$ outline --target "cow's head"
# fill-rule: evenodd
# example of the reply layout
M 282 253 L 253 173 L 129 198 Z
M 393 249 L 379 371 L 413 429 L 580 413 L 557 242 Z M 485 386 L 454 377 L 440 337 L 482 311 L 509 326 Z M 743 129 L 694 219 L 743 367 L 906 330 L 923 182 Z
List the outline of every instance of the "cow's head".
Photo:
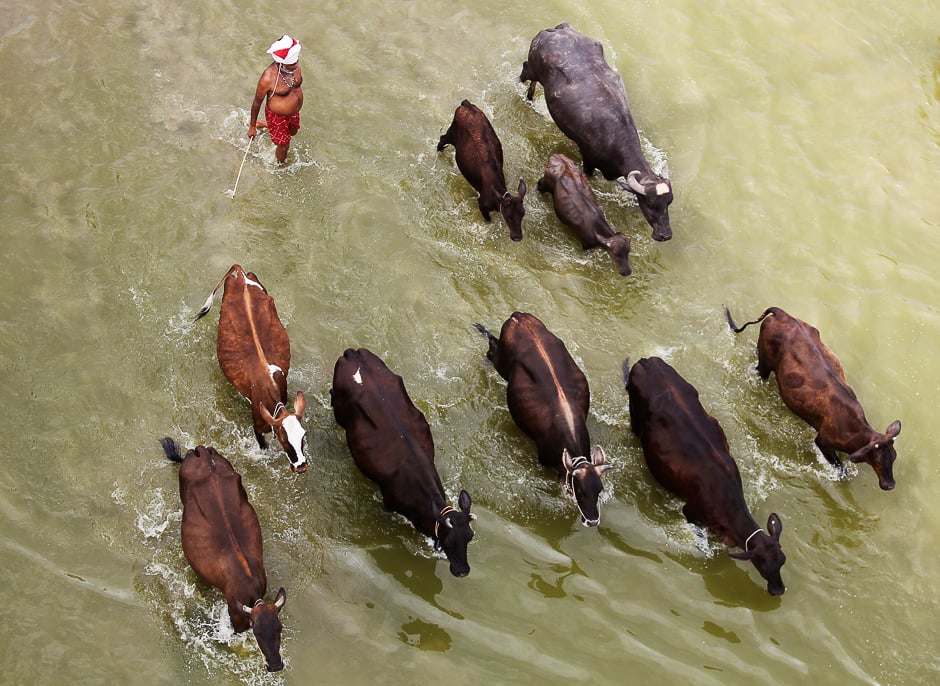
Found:
M 280 671 L 284 667 L 280 654 L 280 647 L 282 627 L 279 614 L 286 601 L 286 593 L 283 587 L 279 589 L 274 603 L 267 603 L 260 597 L 251 608 L 239 602 L 236 604 L 248 618 L 251 627 L 263 656 L 266 669 L 270 672 Z
M 510 238 L 514 241 L 521 241 L 523 237 L 522 228 L 522 222 L 525 212 L 523 200 L 527 191 L 527 187 L 523 179 L 520 178 L 516 196 L 512 196 L 508 190 L 502 195 L 500 202 L 500 211 L 510 231 Z
M 627 236 L 617 231 L 613 236 L 606 240 L 605 246 L 613 262 L 622 276 L 626 276 L 632 273 L 629 263 L 629 255 L 631 247 L 631 239 Z
M 463 577 L 469 574 L 470 568 L 467 558 L 467 547 L 474 534 L 471 523 L 476 520 L 476 515 L 470 513 L 471 497 L 465 490 L 461 490 L 458 500 L 458 510 L 446 505 L 440 512 L 435 511 L 434 539 L 436 548 L 443 550 L 449 561 L 451 573 L 457 577 Z
M 872 466 L 878 478 L 880 488 L 884 490 L 892 490 L 895 486 L 895 481 L 893 477 L 893 464 L 896 459 L 896 451 L 894 447 L 894 439 L 899 435 L 901 428 L 900 420 L 895 420 L 886 430 L 885 434 L 876 434 L 872 440 L 864 447 L 848 456 L 853 463 L 866 462 Z
M 786 590 L 780 574 L 780 570 L 787 560 L 779 544 L 779 538 L 782 531 L 782 523 L 777 514 L 773 513 L 768 518 L 766 533 L 760 529 L 755 530 L 746 540 L 744 544 L 744 552 L 730 553 L 730 557 L 739 560 L 747 560 L 752 562 L 759 573 L 767 582 L 767 591 L 774 596 L 781 596 Z
M 306 471 L 308 465 L 305 454 L 305 430 L 301 424 L 300 419 L 306 407 L 305 396 L 302 391 L 297 391 L 294 402 L 294 413 L 289 412 L 281 403 L 277 405 L 274 416 L 261 404 L 260 408 L 261 416 L 271 427 L 275 435 L 285 451 L 289 460 L 292 471 L 299 473 Z
M 662 177 L 651 172 L 631 171 L 626 178 L 626 183 L 619 182 L 623 188 L 635 194 L 640 208 L 645 218 L 652 228 L 652 238 L 657 241 L 665 241 L 671 239 L 672 233 L 668 215 L 668 207 L 673 199 L 671 184 L 668 178 L 668 168 L 664 166 Z
M 566 471 L 565 478 L 565 488 L 577 504 L 582 520 L 582 524 L 587 527 L 598 526 L 600 518 L 598 500 L 603 487 L 601 475 L 612 466 L 605 464 L 606 458 L 603 448 L 596 445 L 592 451 L 591 459 L 581 456 L 572 458 L 567 449 L 563 450 L 562 460 Z

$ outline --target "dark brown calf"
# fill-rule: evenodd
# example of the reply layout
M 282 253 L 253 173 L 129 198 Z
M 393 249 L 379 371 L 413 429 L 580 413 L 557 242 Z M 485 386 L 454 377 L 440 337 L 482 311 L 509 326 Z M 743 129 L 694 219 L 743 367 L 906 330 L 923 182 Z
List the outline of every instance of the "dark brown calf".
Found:
M 511 416 L 522 431 L 536 442 L 539 463 L 554 469 L 566 490 L 576 502 L 584 526 L 598 526 L 600 519 L 598 499 L 603 488 L 601 474 L 609 468 L 603 448 L 596 445 L 592 451 L 586 422 L 590 401 L 588 382 L 560 339 L 550 332 L 540 320 L 531 314 L 515 312 L 503 324 L 498 339 L 479 323 L 475 326 L 487 337 L 489 345 L 487 356 L 498 372 L 507 382 L 507 401 Z
M 470 513 L 471 499 L 467 491 L 460 491 L 457 510 L 449 505 L 438 473 L 434 464 L 434 446 L 430 428 L 423 414 L 415 407 L 407 393 L 402 378 L 390 371 L 383 361 L 367 349 L 354 350 L 350 348 L 336 362 L 330 396 L 336 420 L 346 431 L 347 443 L 357 467 L 380 487 L 385 507 L 406 517 L 418 531 L 432 538 L 437 549 L 443 549 L 449 561 L 451 574 L 460 578 L 471 572 L 467 559 L 467 547 L 474 534 L 470 523 L 477 518 Z
M 683 513 L 690 523 L 707 528 L 727 546 L 743 548 L 743 552 L 729 554 L 734 559 L 751 561 L 767 583 L 768 593 L 777 597 L 786 591 L 779 571 L 787 559 L 778 544 L 783 525 L 776 514 L 769 515 L 766 534 L 753 518 L 745 502 L 740 474 L 720 425 L 701 405 L 697 391 L 663 360 L 654 357 L 638 360 L 632 369 L 624 362 L 625 384 L 628 392 L 631 429 L 640 439 L 648 467 L 658 482 L 685 502 Z
M 450 127 L 440 139 L 436 149 L 440 152 L 449 144 L 454 146 L 457 165 L 463 175 L 479 194 L 478 205 L 485 221 L 491 221 L 490 212 L 500 211 L 509 227 L 511 240 L 520 242 L 523 237 L 521 224 L 525 213 L 523 202 L 527 189 L 526 184 L 520 179 L 516 196 L 512 196 L 506 186 L 503 169 L 503 153 L 501 143 L 489 120 L 480 109 L 465 99 L 456 110 Z
M 549 192 L 553 197 L 553 203 L 556 214 L 562 222 L 577 232 L 584 250 L 603 247 L 608 253 L 622 276 L 630 275 L 629 257 L 631 242 L 630 238 L 619 232 L 614 232 L 607 221 L 585 174 L 571 159 L 561 154 L 552 154 L 546 164 L 543 177 L 538 181 L 537 188 L 540 193 Z
M 237 264 L 231 267 L 209 296 L 195 319 L 201 318 L 210 310 L 216 292 L 224 285 L 217 337 L 217 357 L 223 373 L 242 395 L 250 401 L 255 435 L 260 447 L 266 449 L 264 434 L 273 431 L 286 453 L 293 471 L 299 473 L 308 469 L 305 454 L 305 430 L 299 421 L 305 409 L 305 395 L 299 390 L 294 398 L 294 413 L 287 409 L 287 376 L 290 365 L 290 343 L 286 330 L 278 316 L 274 301 L 255 274 L 244 270 Z
M 738 327 L 734 323 L 729 310 L 725 308 L 726 317 L 733 331 L 738 334 L 751 324 L 761 323 L 757 346 L 758 352 L 757 372 L 764 381 L 774 371 L 781 397 L 788 408 L 817 431 L 815 443 L 824 457 L 844 474 L 846 469 L 836 453 L 844 452 L 853 463 L 866 462 L 872 466 L 884 491 L 894 489 L 893 464 L 896 459 L 894 441 L 902 428 L 899 420 L 892 422 L 882 434 L 871 427 L 837 357 L 821 340 L 818 330 L 777 307 L 770 307 L 757 319 Z
M 197 575 L 223 593 L 234 630 L 239 633 L 251 628 L 264 657 L 265 667 L 271 672 L 283 669 L 280 649 L 282 625 L 278 616 L 286 601 L 286 591 L 280 587 L 273 604 L 264 601 L 267 580 L 264 566 L 262 534 L 257 514 L 248 499 L 239 475 L 228 461 L 212 447 L 197 446 L 182 457 L 175 442 L 168 437 L 161 440 L 165 454 L 170 460 L 180 463 L 179 476 L 180 495 L 183 506 L 181 537 L 184 555 Z

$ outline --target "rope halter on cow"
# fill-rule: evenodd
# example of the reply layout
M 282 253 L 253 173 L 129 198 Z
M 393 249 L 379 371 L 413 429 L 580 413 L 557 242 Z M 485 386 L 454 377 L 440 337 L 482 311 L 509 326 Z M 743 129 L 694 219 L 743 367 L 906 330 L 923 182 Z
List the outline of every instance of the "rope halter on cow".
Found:
M 451 513 L 457 512 L 457 510 L 449 505 L 446 505 L 440 512 L 434 526 L 434 538 L 439 540 L 439 528 L 441 520 Z M 446 525 L 450 528 L 453 528 L 453 524 L 449 520 L 445 520 Z
M 751 539 L 752 538 L 757 534 L 762 532 L 762 528 L 758 528 L 748 536 L 745 542 L 744 547 L 744 551 L 748 553 L 748 546 Z
M 581 456 L 572 459 L 572 464 L 571 469 L 566 471 L 564 486 L 569 495 L 576 500 L 573 485 L 573 476 L 575 471 L 585 466 L 589 466 L 591 463 L 585 456 Z
M 278 414 L 282 411 L 288 412 L 286 407 L 283 403 L 279 402 L 276 405 L 272 414 L 272 419 L 277 419 Z M 273 429 L 273 424 L 272 427 Z

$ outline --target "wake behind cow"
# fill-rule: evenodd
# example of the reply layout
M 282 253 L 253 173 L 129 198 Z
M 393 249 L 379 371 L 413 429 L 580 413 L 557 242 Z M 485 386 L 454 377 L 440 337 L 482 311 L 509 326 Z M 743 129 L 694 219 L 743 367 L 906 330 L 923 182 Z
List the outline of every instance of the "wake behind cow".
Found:
M 254 433 L 261 450 L 266 448 L 265 434 L 273 431 L 286 453 L 293 471 L 300 474 L 308 468 L 305 453 L 305 431 L 300 421 L 306 405 L 304 394 L 299 390 L 295 396 L 293 413 L 287 409 L 287 378 L 291 358 L 289 337 L 278 316 L 274 301 L 256 275 L 237 264 L 231 267 L 209 296 L 195 319 L 199 319 L 210 311 L 216 291 L 224 285 L 217 337 L 217 357 L 224 375 L 251 404 Z
M 474 534 L 470 523 L 477 518 L 470 513 L 471 497 L 465 490 L 460 491 L 457 510 L 448 504 L 441 480 L 434 464 L 434 446 L 430 428 L 424 416 L 414 405 L 407 393 L 402 378 L 391 371 L 380 358 L 365 348 L 355 350 L 350 348 L 338 359 L 334 368 L 331 402 L 337 422 L 345 429 L 348 447 L 358 468 L 381 489 L 385 506 L 407 518 L 419 532 L 432 538 L 437 549 L 442 549 L 449 560 L 451 573 L 460 578 L 471 572 L 467 559 L 467 547 Z
M 822 341 L 818 329 L 776 307 L 770 307 L 758 318 L 739 327 L 734 324 L 729 310 L 725 308 L 728 323 L 736 334 L 752 324 L 761 323 L 757 344 L 758 356 L 757 372 L 764 381 L 774 372 L 781 397 L 788 408 L 817 431 L 815 443 L 825 458 L 844 475 L 845 468 L 837 453 L 846 453 L 852 463 L 867 462 L 875 470 L 881 490 L 894 489 L 893 464 L 897 457 L 894 442 L 901 429 L 900 420 L 893 421 L 882 434 L 871 427 L 854 391 L 847 381 L 842 365 L 836 356 Z
M 183 506 L 181 541 L 185 557 L 198 576 L 221 591 L 227 603 L 230 620 L 237 634 L 251 628 L 264 657 L 265 668 L 271 672 L 283 669 L 280 651 L 282 624 L 278 616 L 286 601 L 286 591 L 280 588 L 272 604 L 264 600 L 267 582 L 264 564 L 262 532 L 257 515 L 247 496 L 240 476 L 228 461 L 212 447 L 198 446 L 181 457 L 177 444 L 169 437 L 160 440 L 167 458 L 180 464 L 179 473 L 180 496 Z
M 437 147 L 439 153 L 449 144 L 454 146 L 457 165 L 465 178 L 479 194 L 478 203 L 482 216 L 487 222 L 491 221 L 491 212 L 500 211 L 510 231 L 511 241 L 522 241 L 522 221 L 525 213 L 523 201 L 527 190 L 525 182 L 520 178 L 516 197 L 509 192 L 504 179 L 502 146 L 497 134 L 484 113 L 466 99 L 456 109 L 451 125 L 446 133 L 440 137 Z
M 527 99 L 533 100 L 536 83 L 542 84 L 549 113 L 563 133 L 576 143 L 581 153 L 585 172 L 590 175 L 598 168 L 609 181 L 624 176 L 627 182 L 620 185 L 635 195 L 643 215 L 652 228 L 652 237 L 659 242 L 673 237 L 667 209 L 674 198 L 666 167 L 662 176 L 654 173 L 643 153 L 638 132 L 630 110 L 622 78 L 605 62 L 602 44 L 564 24 L 540 31 L 531 42 L 527 60 L 523 64 L 520 81 L 531 81 L 527 93 Z
M 756 523 L 745 502 L 741 478 L 736 462 L 730 454 L 726 436 L 716 419 L 708 414 L 700 403 L 698 392 L 669 365 L 659 357 L 639 359 L 631 369 L 624 363 L 624 380 L 629 396 L 629 408 L 632 431 L 639 437 L 647 464 L 653 476 L 661 485 L 684 501 L 683 514 L 690 523 L 707 528 L 727 546 L 741 548 L 743 552 L 729 554 L 734 559 L 751 561 L 766 582 L 770 595 L 779 596 L 786 591 L 779 571 L 787 559 L 778 544 L 783 525 L 776 514 L 769 515 L 766 532 Z
M 566 490 L 576 502 L 584 526 L 598 526 L 600 519 L 598 499 L 603 488 L 601 474 L 612 466 L 606 464 L 604 449 L 597 445 L 591 451 L 589 434 L 586 422 L 590 401 L 588 381 L 561 341 L 536 316 L 526 313 L 514 312 L 503 325 L 498 339 L 479 323 L 475 325 L 487 338 L 489 346 L 487 356 L 498 372 L 507 382 L 507 401 L 511 416 L 522 431 L 536 442 L 539 463 L 554 469 Z
M 559 219 L 578 233 L 584 251 L 601 246 L 607 251 L 622 276 L 630 275 L 629 257 L 631 242 L 630 238 L 621 233 L 612 230 L 598 203 L 585 174 L 571 159 L 562 154 L 552 154 L 546 164 L 544 174 L 536 186 L 540 193 L 548 192 L 552 195 L 555 212 Z

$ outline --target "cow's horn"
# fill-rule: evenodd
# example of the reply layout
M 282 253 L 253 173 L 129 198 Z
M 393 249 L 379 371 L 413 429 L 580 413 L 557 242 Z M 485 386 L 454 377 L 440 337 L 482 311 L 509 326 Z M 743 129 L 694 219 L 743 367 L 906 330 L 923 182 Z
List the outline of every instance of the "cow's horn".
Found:
M 629 172 L 626 178 L 629 189 L 639 195 L 646 195 L 646 188 L 640 183 L 638 179 L 640 172 L 636 170 Z
M 450 517 L 448 517 L 445 519 L 445 523 L 448 528 L 452 529 L 454 528 L 452 523 Z

